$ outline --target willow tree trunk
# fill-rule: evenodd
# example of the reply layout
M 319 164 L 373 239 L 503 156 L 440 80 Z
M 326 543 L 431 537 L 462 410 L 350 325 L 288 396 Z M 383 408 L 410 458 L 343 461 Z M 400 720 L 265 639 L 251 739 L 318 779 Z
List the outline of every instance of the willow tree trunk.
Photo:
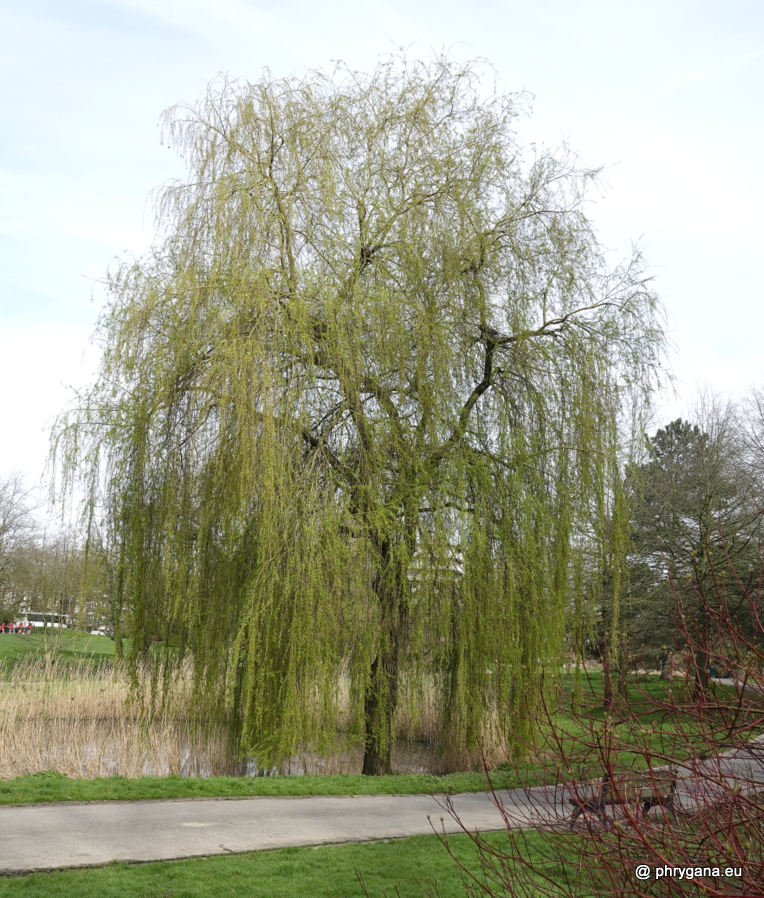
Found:
M 392 773 L 392 752 L 394 740 L 394 723 L 399 691 L 400 664 L 406 638 L 409 620 L 406 572 L 400 563 L 391 561 L 391 545 L 386 540 L 380 544 L 380 566 L 374 578 L 373 585 L 381 616 L 380 635 L 376 653 L 371 663 L 364 696 L 365 743 L 362 775 L 386 775 Z
M 385 775 L 392 774 L 392 754 L 393 740 L 392 735 L 397 697 L 398 673 L 398 660 L 397 653 L 388 652 L 378 654 L 371 663 L 370 674 L 364 697 L 365 729 L 365 743 L 362 775 Z

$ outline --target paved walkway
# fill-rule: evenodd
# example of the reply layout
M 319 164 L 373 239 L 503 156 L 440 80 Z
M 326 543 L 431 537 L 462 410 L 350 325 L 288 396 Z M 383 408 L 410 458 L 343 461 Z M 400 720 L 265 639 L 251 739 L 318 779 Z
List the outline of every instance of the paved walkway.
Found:
M 372 796 L 260 797 L 240 799 L 203 799 L 129 802 L 75 803 L 0 808 L 0 872 L 5 873 L 64 867 L 98 865 L 114 861 L 149 861 L 287 847 L 384 839 L 433 833 L 430 821 L 440 829 L 442 817 L 447 832 L 460 831 L 454 821 L 432 796 L 424 795 L 402 796 Z M 489 796 L 479 792 L 454 796 L 455 810 L 470 829 L 495 830 L 504 828 L 503 817 Z M 531 824 L 533 817 L 525 797 L 504 792 L 502 798 L 512 810 L 513 819 Z
M 434 827 L 458 833 L 459 827 L 438 798 L 426 795 L 382 796 L 259 797 L 240 799 L 200 799 L 157 801 L 53 804 L 18 807 L 0 806 L 0 873 L 104 864 L 113 861 L 151 861 L 278 848 L 385 839 L 432 833 Z M 518 827 L 563 821 L 571 812 L 563 789 L 540 789 L 497 792 L 501 811 L 493 797 L 479 792 L 454 795 L 453 808 L 467 829 L 487 831 L 505 829 L 505 817 Z M 764 782 L 764 741 L 758 739 L 749 747 L 681 769 L 676 801 L 687 812 L 712 801 L 733 782 L 748 788 L 760 788 Z

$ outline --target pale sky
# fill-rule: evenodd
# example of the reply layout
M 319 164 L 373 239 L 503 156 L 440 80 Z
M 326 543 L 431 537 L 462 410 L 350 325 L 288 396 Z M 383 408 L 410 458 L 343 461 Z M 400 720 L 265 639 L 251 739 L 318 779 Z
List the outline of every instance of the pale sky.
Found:
M 3 109 L 0 172 L 0 478 L 17 469 L 33 484 L 42 474 L 52 419 L 71 400 L 67 387 L 84 387 L 93 376 L 98 356 L 88 343 L 105 296 L 99 284 L 112 259 L 145 251 L 153 235 L 152 189 L 185 172 L 181 161 L 160 142 L 159 118 L 163 110 L 181 101 L 193 102 L 218 73 L 255 81 L 267 66 L 276 78 L 312 68 L 331 70 L 335 59 L 367 72 L 397 45 L 420 57 L 448 48 L 457 59 L 484 57 L 493 64 L 503 90 L 534 93 L 533 116 L 520 124 L 521 137 L 554 147 L 566 140 L 587 165 L 607 165 L 604 194 L 590 210 L 604 244 L 625 257 L 633 240 L 641 243 L 668 313 L 679 396 L 664 398 L 660 425 L 690 406 L 699 384 L 733 396 L 753 383 L 764 386 L 764 292 L 762 266 L 764 191 L 764 4 L 759 0 L 466 0 L 314 3 L 296 0 L 5 0 L 0 11 L 0 57 Z

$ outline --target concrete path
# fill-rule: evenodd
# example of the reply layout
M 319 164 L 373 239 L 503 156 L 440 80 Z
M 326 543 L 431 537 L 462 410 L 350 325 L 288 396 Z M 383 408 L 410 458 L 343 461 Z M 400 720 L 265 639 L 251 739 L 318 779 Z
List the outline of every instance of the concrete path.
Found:
M 51 804 L 20 807 L 0 806 L 0 874 L 78 866 L 100 865 L 113 861 L 153 861 L 288 847 L 386 839 L 433 833 L 433 827 L 455 833 L 461 830 L 444 805 L 443 796 L 371 796 L 261 797 L 238 799 L 199 799 L 156 801 Z M 571 811 L 566 790 L 560 787 L 496 792 L 501 810 L 493 796 L 478 792 L 453 796 L 453 808 L 466 828 L 487 831 L 504 829 L 508 820 L 515 826 L 564 825 Z M 676 802 L 683 811 L 690 812 L 715 801 L 734 784 L 746 790 L 764 787 L 764 740 L 760 737 L 747 747 L 680 768 Z
M 288 847 L 394 838 L 434 832 L 430 823 L 451 833 L 460 829 L 445 809 L 430 795 L 408 796 L 370 796 L 262 797 L 223 800 L 219 799 L 54 804 L 20 807 L 0 807 L 0 873 L 103 864 L 113 861 L 150 861 Z M 486 831 L 505 828 L 502 816 L 491 797 L 478 792 L 454 796 L 455 809 L 467 827 Z M 504 792 L 500 795 L 516 822 L 532 825 L 535 817 L 524 794 Z

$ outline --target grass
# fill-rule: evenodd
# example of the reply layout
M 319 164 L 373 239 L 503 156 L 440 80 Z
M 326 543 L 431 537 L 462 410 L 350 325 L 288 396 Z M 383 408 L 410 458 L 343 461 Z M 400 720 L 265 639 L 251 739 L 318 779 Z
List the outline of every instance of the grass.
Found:
M 572 714 L 570 701 L 572 677 L 564 677 L 563 682 L 566 697 L 558 711 L 539 727 L 533 754 L 541 766 L 546 761 L 551 773 L 562 756 L 574 761 L 571 772 L 582 778 L 601 775 L 601 757 L 591 749 L 601 739 L 616 752 L 620 767 L 645 768 L 696 756 L 705 751 L 716 753 L 727 727 L 721 718 L 709 712 L 701 727 L 692 714 L 688 719 L 680 709 L 688 699 L 692 684 L 681 677 L 669 683 L 654 675 L 643 675 L 630 680 L 628 705 L 610 714 L 605 710 L 602 700 L 604 682 L 602 672 L 591 672 L 583 687 L 587 706 Z M 713 684 L 712 690 L 720 704 L 734 708 L 737 700 L 735 687 Z M 605 739 L 604 734 L 610 725 L 610 735 Z
M 55 652 L 57 660 L 65 662 L 76 661 L 102 662 L 114 657 L 114 643 L 109 637 L 92 635 L 85 632 L 69 629 L 62 629 L 59 636 L 58 632 L 50 629 L 35 628 L 30 635 L 0 634 L 0 677 L 3 667 L 7 668 L 20 659 L 43 657 L 48 653 Z
M 258 796 L 365 795 L 378 794 L 431 794 L 487 791 L 489 780 L 482 774 L 471 772 L 440 776 L 418 774 L 372 777 L 357 775 L 329 776 L 227 777 L 196 778 L 175 776 L 132 778 L 117 777 L 92 779 L 70 778 L 53 770 L 0 781 L 0 804 L 17 805 L 40 802 L 164 799 L 215 797 L 232 798 Z M 490 776 L 495 788 L 506 789 L 520 785 L 514 771 L 507 768 L 494 771 Z
M 72 675 L 77 676 L 84 672 L 112 673 L 115 659 L 114 642 L 109 637 L 93 635 L 86 632 L 72 629 L 55 630 L 51 628 L 36 628 L 28 635 L 0 634 L 0 684 L 14 679 L 18 672 L 39 670 L 41 666 L 54 667 L 59 679 L 71 679 Z
M 464 898 L 465 890 L 457 866 L 434 835 L 379 842 L 310 848 L 291 848 L 247 854 L 135 865 L 111 864 L 100 868 L 29 874 L 0 880 L 0 896 L 23 896 L 27 898 L 90 898 L 123 898 L 126 894 L 146 898 L 217 898 L 224 895 L 238 895 L 250 898 L 294 898 L 299 895 L 314 898 L 363 898 L 364 894 L 358 875 L 359 870 L 369 895 L 378 898 L 397 895 L 401 898 L 420 898 L 424 895 L 436 895 L 442 898 Z M 467 835 L 448 836 L 448 843 L 455 856 L 473 872 L 479 875 L 479 862 L 473 845 Z M 541 853 L 544 843 L 534 834 L 529 834 L 528 843 L 531 860 L 536 850 L 539 864 L 544 863 Z M 506 850 L 509 841 L 503 832 L 487 837 L 497 848 Z

